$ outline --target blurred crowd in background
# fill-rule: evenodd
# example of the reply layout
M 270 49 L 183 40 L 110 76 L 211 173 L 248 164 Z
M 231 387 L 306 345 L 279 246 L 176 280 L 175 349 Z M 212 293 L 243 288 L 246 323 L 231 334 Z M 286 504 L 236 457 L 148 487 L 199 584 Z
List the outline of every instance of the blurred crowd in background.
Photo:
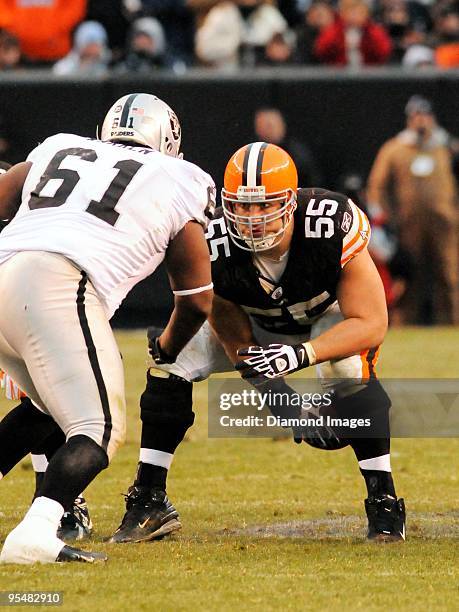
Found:
M 32 71 L 37 68 L 61 76 L 91 76 L 127 74 L 151 74 L 159 68 L 183 75 L 191 66 L 228 72 L 260 66 L 333 66 L 357 70 L 363 66 L 399 65 L 403 69 L 459 68 L 459 2 L 450 0 L 276 0 L 80 0 L 0 0 L 0 71 L 12 70 Z M 459 259 L 458 219 L 459 140 L 438 124 L 431 101 L 416 95 L 406 101 L 404 129 L 381 145 L 368 177 L 353 172 L 337 178 L 333 187 L 349 195 L 369 215 L 372 226 L 371 253 L 383 279 L 392 324 L 459 324 Z M 280 109 L 260 106 L 253 119 L 253 139 L 276 143 L 291 153 L 298 168 L 300 186 L 323 186 L 324 175 L 311 148 L 288 125 Z M 19 133 L 11 133 L 10 123 L 0 117 L 0 159 L 15 163 L 15 150 L 23 150 Z
M 193 66 L 233 71 L 241 67 L 299 65 L 324 65 L 355 68 L 368 65 L 400 65 L 406 68 L 438 67 L 445 70 L 459 66 L 459 1 L 450 0 L 237 0 L 0 0 L 0 70 L 48 68 L 58 75 L 87 74 L 99 75 L 109 71 L 124 72 L 149 72 L 162 67 L 180 73 Z
M 373 163 L 367 180 L 358 173 L 349 173 L 338 178 L 336 189 L 347 194 L 370 217 L 372 232 L 369 249 L 383 281 L 391 324 L 459 324 L 459 198 L 458 194 L 459 174 L 459 140 L 437 123 L 434 109 L 429 99 L 415 94 L 407 102 L 405 108 L 405 128 L 382 145 Z M 300 186 L 322 185 L 321 172 L 308 145 L 290 134 L 282 113 L 276 108 L 260 108 L 254 116 L 254 139 L 268 141 L 283 147 L 291 154 L 297 166 Z

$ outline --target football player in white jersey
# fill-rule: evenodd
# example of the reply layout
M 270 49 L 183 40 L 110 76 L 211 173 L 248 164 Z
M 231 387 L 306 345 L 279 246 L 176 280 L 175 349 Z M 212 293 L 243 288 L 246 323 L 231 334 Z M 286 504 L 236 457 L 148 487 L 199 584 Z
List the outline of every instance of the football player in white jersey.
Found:
M 60 538 L 66 541 L 71 540 L 79 540 L 89 536 L 92 531 L 92 523 L 86 501 L 80 494 L 74 501 L 71 508 L 66 509 L 57 532 Z M 53 432 L 36 446 L 31 448 L 31 460 L 35 475 L 35 490 L 34 497 L 37 496 L 48 464 L 48 460 L 65 441 L 65 437 L 61 429 L 56 425 Z M 7 373 L 0 370 L 0 385 L 5 391 L 6 398 L 12 400 L 19 400 L 26 405 L 32 402 L 16 384 Z M 4 174 L 12 166 L 8 162 L 0 161 L 0 174 Z M 11 467 L 4 465 L 0 466 L 0 473 L 7 473 Z M 8 220 L 0 220 L 0 232 L 8 224 Z M 13 413 L 21 412 L 25 408 L 21 406 Z M 0 422 L 0 431 L 2 426 Z
M 21 414 L 10 414 L 1 422 L 0 449 L 17 460 L 49 434 L 50 423 L 56 422 L 66 435 L 66 443 L 52 456 L 39 493 L 21 523 L 8 534 L 0 555 L 0 561 L 20 563 L 106 560 L 105 553 L 83 551 L 66 546 L 55 534 L 63 512 L 109 462 L 125 437 L 124 367 L 108 320 L 135 283 L 150 275 L 165 258 L 176 305 L 163 334 L 154 341 L 158 361 L 172 362 L 204 322 L 209 312 L 213 295 L 209 257 L 203 231 L 214 208 L 215 186 L 210 176 L 194 165 L 180 159 L 180 125 L 172 109 L 152 94 L 130 94 L 116 101 L 104 119 L 100 140 L 65 134 L 52 135 L 30 153 L 26 161 L 15 166 L 0 177 L 0 218 L 12 219 L 0 236 L 0 291 L 9 298 L 3 305 L 0 320 L 0 367 L 10 375 L 39 409 L 29 405 Z

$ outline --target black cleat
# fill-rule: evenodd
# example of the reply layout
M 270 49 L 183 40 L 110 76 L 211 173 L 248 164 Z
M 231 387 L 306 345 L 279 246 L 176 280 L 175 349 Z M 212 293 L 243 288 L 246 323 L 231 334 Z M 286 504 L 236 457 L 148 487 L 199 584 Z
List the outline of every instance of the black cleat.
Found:
M 182 528 L 178 513 L 167 497 L 166 492 L 159 489 L 140 486 L 131 486 L 126 497 L 126 511 L 121 524 L 109 540 L 110 543 L 140 542 L 161 539 L 166 535 Z
M 81 540 L 90 536 L 92 532 L 92 522 L 90 518 L 89 511 L 85 499 L 82 497 L 77 497 L 73 503 L 72 510 L 64 513 L 61 520 L 60 525 L 57 531 L 57 537 L 65 541 L 70 540 Z
M 377 542 L 384 542 L 405 541 L 405 529 L 406 517 L 404 500 L 395 498 L 388 495 L 384 495 L 380 497 L 371 497 L 365 500 L 365 507 L 368 520 L 368 539 Z
M 87 563 L 104 562 L 108 560 L 107 554 L 100 552 L 94 552 L 86 551 L 78 549 L 65 545 L 61 550 L 55 562 L 83 562 Z

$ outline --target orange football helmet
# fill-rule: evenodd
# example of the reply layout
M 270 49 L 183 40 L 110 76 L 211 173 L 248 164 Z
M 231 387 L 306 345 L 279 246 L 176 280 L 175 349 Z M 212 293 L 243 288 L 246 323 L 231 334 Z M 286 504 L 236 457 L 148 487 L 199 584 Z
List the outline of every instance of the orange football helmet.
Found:
M 241 249 L 254 252 L 265 251 L 278 244 L 291 220 L 296 207 L 298 180 L 296 166 L 288 153 L 276 145 L 263 142 L 255 142 L 244 146 L 234 153 L 227 164 L 224 176 L 224 186 L 222 190 L 222 204 L 224 215 L 227 221 L 229 235 L 235 244 Z M 246 209 L 252 204 L 258 207 L 260 214 L 248 215 L 237 212 L 243 205 Z M 280 219 L 282 220 L 282 228 L 271 232 L 268 225 Z M 263 215 L 264 207 L 270 210 Z

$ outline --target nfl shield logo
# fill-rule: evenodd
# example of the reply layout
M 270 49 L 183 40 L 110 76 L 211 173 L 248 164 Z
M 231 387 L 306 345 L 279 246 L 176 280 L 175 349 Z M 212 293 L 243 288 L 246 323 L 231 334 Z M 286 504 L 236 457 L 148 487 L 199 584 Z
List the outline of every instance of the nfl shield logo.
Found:
M 282 287 L 278 287 L 272 292 L 271 297 L 273 300 L 277 300 L 281 298 L 283 294 L 283 290 Z

